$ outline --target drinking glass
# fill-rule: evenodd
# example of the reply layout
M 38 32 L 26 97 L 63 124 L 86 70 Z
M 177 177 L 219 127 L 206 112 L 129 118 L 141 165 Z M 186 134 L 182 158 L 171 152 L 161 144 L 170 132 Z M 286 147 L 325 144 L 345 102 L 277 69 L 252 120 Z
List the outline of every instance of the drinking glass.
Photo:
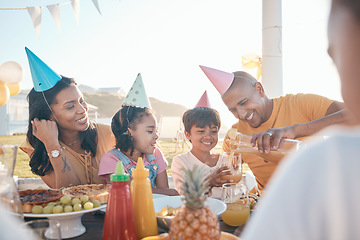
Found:
M 17 150 L 17 145 L 5 145 L 0 147 L 0 201 L 2 206 L 10 212 L 14 214 L 22 219 L 23 218 L 21 204 L 17 188 L 13 178 L 14 166 L 15 166 Z
M 51 239 L 61 240 L 61 236 L 60 223 L 59 221 L 46 219 L 41 219 L 43 220 L 36 220 L 25 222 L 24 225 L 29 230 L 29 234 L 36 239 L 46 240 Z
M 241 154 L 237 154 L 231 153 L 230 155 L 226 153 L 221 153 L 219 161 L 220 161 L 222 166 L 228 166 L 230 169 L 231 175 L 225 175 L 220 177 L 220 179 L 225 180 L 233 180 L 233 183 L 239 183 L 242 177 L 242 163 Z
M 225 223 L 231 226 L 242 226 L 247 222 L 250 215 L 250 209 L 248 195 L 247 187 L 243 184 L 229 183 L 225 183 L 227 184 L 223 184 L 223 188 L 222 199 L 226 204 L 227 208 L 221 216 Z

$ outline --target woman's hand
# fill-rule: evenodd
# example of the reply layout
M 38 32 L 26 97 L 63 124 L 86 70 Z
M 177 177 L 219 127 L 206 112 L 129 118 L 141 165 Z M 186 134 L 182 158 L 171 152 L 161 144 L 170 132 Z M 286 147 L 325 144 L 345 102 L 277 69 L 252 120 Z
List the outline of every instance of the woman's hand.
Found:
M 210 187 L 220 187 L 225 183 L 229 183 L 233 181 L 231 180 L 225 180 L 219 179 L 223 176 L 227 175 L 231 175 L 230 171 L 228 166 L 223 166 L 217 169 L 206 177 L 205 180 L 209 179 Z
M 58 128 L 56 122 L 52 120 L 46 120 L 44 119 L 40 120 L 36 117 L 35 119 L 31 121 L 32 125 L 33 133 L 34 136 L 44 143 L 45 146 L 50 146 L 48 147 L 55 146 L 59 146 L 58 137 Z

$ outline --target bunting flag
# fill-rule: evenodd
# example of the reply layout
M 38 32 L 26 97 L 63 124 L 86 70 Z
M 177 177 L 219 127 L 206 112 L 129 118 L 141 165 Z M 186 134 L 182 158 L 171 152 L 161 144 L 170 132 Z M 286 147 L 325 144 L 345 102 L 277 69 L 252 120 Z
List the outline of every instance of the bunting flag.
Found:
M 80 0 L 68 0 L 68 2 L 61 3 L 48 5 L 44 6 L 20 7 L 22 8 L 1 8 L 0 6 L 0 11 L 3 10 L 27 10 L 30 16 L 33 23 L 34 28 L 36 32 L 37 38 L 39 38 L 41 22 L 42 20 L 42 9 L 43 7 L 47 7 L 51 14 L 53 18 L 60 34 L 61 30 L 60 11 L 60 5 L 70 4 L 71 3 L 73 9 L 77 24 L 79 24 L 80 2 Z M 93 3 L 100 14 L 101 15 L 102 15 L 98 2 L 98 0 L 92 0 Z
M 42 15 L 42 11 L 41 7 L 40 7 L 34 6 L 36 7 L 28 7 L 27 9 L 30 16 L 32 20 L 34 27 L 34 28 L 36 32 L 37 38 L 39 38 L 40 31 L 41 19 Z
M 100 11 L 99 4 L 98 5 L 98 0 L 92 0 L 95 6 L 100 14 L 101 15 L 102 15 Z
M 79 20 L 80 6 L 80 0 L 71 0 L 72 7 L 73 9 L 77 24 L 79 24 Z
M 60 34 L 61 31 L 61 27 L 60 16 L 60 5 L 58 4 L 53 4 L 55 5 L 51 5 L 47 6 L 47 7 L 51 14 L 53 18 Z

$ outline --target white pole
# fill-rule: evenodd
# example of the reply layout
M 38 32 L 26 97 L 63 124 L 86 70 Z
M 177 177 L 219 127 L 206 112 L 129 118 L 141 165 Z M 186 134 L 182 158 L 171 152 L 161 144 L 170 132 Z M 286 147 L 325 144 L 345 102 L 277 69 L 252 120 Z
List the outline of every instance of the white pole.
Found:
M 263 14 L 262 23 L 262 82 L 264 86 L 266 95 L 271 98 L 282 96 L 283 92 L 282 60 L 282 0 L 262 0 L 262 10 Z
M 4 136 L 8 135 L 8 131 L 9 127 L 8 128 L 9 123 L 7 115 L 7 103 L 1 106 L 0 107 L 0 136 Z

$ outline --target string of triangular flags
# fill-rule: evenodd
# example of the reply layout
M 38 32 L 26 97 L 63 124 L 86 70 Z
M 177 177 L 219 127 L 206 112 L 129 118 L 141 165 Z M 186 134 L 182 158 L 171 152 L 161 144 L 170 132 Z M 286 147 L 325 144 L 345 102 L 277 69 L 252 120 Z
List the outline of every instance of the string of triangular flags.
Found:
M 77 24 L 79 23 L 80 4 L 80 0 L 71 0 L 68 2 L 56 4 L 53 4 L 45 6 L 35 6 L 23 8 L 0 8 L 0 10 L 27 10 L 29 14 L 33 24 L 37 37 L 39 39 L 41 21 L 42 17 L 42 8 L 45 7 L 49 10 L 54 20 L 56 25 L 59 32 L 61 32 L 60 11 L 60 5 L 70 4 L 71 3 L 75 16 Z M 101 16 L 101 12 L 99 7 L 98 0 L 92 0 L 93 3 L 100 14 Z

